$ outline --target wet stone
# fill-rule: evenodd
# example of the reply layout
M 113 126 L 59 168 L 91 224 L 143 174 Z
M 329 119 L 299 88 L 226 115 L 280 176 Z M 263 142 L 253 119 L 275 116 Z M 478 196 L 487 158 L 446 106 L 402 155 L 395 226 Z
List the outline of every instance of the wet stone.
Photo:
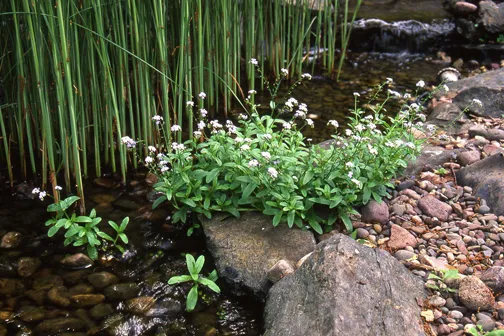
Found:
M 63 278 L 65 282 L 71 285 L 74 285 L 82 281 L 91 271 L 92 270 L 79 270 L 75 271 L 69 272 L 63 275 Z
M 101 289 L 113 284 L 116 284 L 119 280 L 117 276 L 109 272 L 97 272 L 99 273 L 95 273 L 88 275 L 87 279 L 95 288 L 100 289 Z
M 8 296 L 15 295 L 23 291 L 24 287 L 23 283 L 19 281 L 14 279 L 4 278 L 0 278 L 0 295 Z
M 46 334 L 46 335 L 55 334 L 66 331 L 71 330 L 75 331 L 84 329 L 85 325 L 83 321 L 77 318 L 73 318 L 67 317 L 69 318 L 58 318 L 46 320 L 39 324 L 36 329 L 40 332 Z
M 18 310 L 17 314 L 22 321 L 26 322 L 30 322 L 43 320 L 46 316 L 46 312 L 43 307 L 28 306 L 24 306 Z
M 156 301 L 156 299 L 152 297 L 148 296 L 142 296 L 135 298 L 131 299 L 126 302 L 126 309 L 130 312 L 134 314 L 141 315 L 145 314 L 148 311 L 153 307 Z
M 77 294 L 79 295 L 74 295 L 70 297 L 70 299 L 76 306 L 81 307 L 88 307 L 96 305 L 103 302 L 105 300 L 105 296 L 101 294 Z
M 38 258 L 24 257 L 19 259 L 18 264 L 17 273 L 22 277 L 28 277 L 32 275 L 38 269 L 41 264 L 41 262 Z
M 89 257 L 82 253 L 76 253 L 78 254 L 71 255 L 64 258 L 59 262 L 64 266 L 64 267 L 72 269 L 77 269 L 88 268 L 92 266 L 93 262 Z
M 97 305 L 90 309 L 89 313 L 92 318 L 98 320 L 100 320 L 113 313 L 114 313 L 114 311 L 113 307 L 109 304 L 103 303 L 101 303 Z
M 9 249 L 17 248 L 20 244 L 21 243 L 22 235 L 21 233 L 12 231 L 5 234 L 2 238 L 0 242 L 0 248 Z
M 48 298 L 52 303 L 62 307 L 67 307 L 71 304 L 68 293 L 68 289 L 66 287 L 62 286 L 54 286 L 49 290 L 48 294 Z
M 112 285 L 105 288 L 104 291 L 105 296 L 110 300 L 127 300 L 133 298 L 138 295 L 139 290 L 139 286 L 135 283 L 121 283 Z
M 37 290 L 38 289 L 44 289 L 48 290 L 55 286 L 62 286 L 64 282 L 62 277 L 58 275 L 54 275 L 50 274 L 49 275 L 43 276 L 34 280 L 33 285 L 33 289 Z

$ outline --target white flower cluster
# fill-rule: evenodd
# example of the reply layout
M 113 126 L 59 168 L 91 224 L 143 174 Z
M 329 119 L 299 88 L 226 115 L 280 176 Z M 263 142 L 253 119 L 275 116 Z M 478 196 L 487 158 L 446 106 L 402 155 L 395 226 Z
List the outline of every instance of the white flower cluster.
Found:
M 420 88 L 424 88 L 425 86 L 425 82 L 422 80 L 421 80 L 416 83 L 416 87 Z
M 199 110 L 199 112 L 202 118 L 204 118 L 208 115 L 208 111 L 206 109 L 202 108 Z
M 314 122 L 313 120 L 308 118 L 307 120 L 306 118 L 306 124 L 310 126 L 312 129 L 314 126 Z
M 156 125 L 160 125 L 163 121 L 163 117 L 159 116 L 160 115 L 156 115 L 152 117 L 152 120 L 155 121 Z
M 32 190 L 32 194 L 38 194 L 39 199 L 40 199 L 42 202 L 47 195 L 47 192 L 43 191 L 42 192 L 39 188 L 35 188 Z M 56 187 L 58 187 L 57 185 Z M 59 190 L 61 190 L 60 188 Z
M 228 130 L 228 134 L 236 134 L 237 132 L 237 128 L 233 123 L 232 121 L 228 120 L 226 122 L 226 127 Z
M 151 153 L 155 153 L 157 151 L 155 147 L 153 146 L 148 146 L 148 151 Z
M 211 122 L 210 120 L 210 125 L 212 128 L 212 129 L 211 133 L 214 134 L 218 132 L 219 130 L 223 128 L 223 125 L 218 122 L 218 120 L 212 120 Z
M 292 98 L 289 98 L 285 104 L 286 107 L 291 111 L 292 111 L 294 107 L 298 106 L 299 103 L 298 102 L 295 98 L 291 97 Z
M 200 92 L 198 96 L 199 96 L 200 99 L 205 99 L 207 96 L 205 92 Z
M 194 102 L 192 101 L 187 101 L 186 104 L 187 107 L 194 107 Z
M 339 126 L 339 123 L 335 120 L 329 120 L 327 124 L 328 125 L 332 126 L 336 128 L 340 127 Z
M 271 167 L 269 167 L 267 171 L 270 176 L 274 179 L 276 179 L 278 176 L 278 172 L 275 168 Z
M 254 65 L 258 65 L 258 63 L 257 59 L 253 58 L 251 58 L 249 62 L 250 64 Z
M 129 148 L 135 148 L 137 143 L 137 142 L 132 139 L 129 136 L 125 136 L 121 138 L 122 143 L 126 145 Z
M 287 77 L 289 73 L 289 72 L 286 68 L 282 68 L 280 71 L 282 76 L 285 77 Z
M 301 103 L 300 105 L 299 103 L 298 109 L 294 114 L 294 116 L 295 118 L 306 119 L 306 115 L 308 111 L 307 105 L 305 103 Z
M 473 99 L 472 100 L 472 104 L 477 105 L 481 107 L 484 105 L 482 104 L 481 100 L 475 98 Z
M 197 129 L 200 131 L 204 129 L 206 126 L 205 122 L 201 120 L 202 121 L 199 121 L 197 125 Z
M 258 160 L 254 159 L 253 159 L 249 161 L 248 166 L 251 168 L 258 167 L 260 164 Z
M 181 127 L 179 125 L 175 124 L 171 126 L 171 130 L 172 132 L 176 132 L 181 131 Z
M 171 145 L 172 149 L 176 151 L 183 151 L 185 148 L 184 144 L 180 144 L 176 142 L 173 142 Z
M 303 79 L 310 80 L 312 79 L 312 75 L 308 73 L 305 73 L 301 75 L 302 80 Z
M 239 113 L 238 119 L 242 120 L 246 120 L 248 119 L 248 115 L 246 114 L 241 113 L 240 115 Z

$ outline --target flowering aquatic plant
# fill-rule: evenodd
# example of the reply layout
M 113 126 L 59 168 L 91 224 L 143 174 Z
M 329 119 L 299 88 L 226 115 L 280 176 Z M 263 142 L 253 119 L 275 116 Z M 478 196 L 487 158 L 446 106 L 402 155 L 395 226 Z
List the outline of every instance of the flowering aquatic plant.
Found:
M 198 129 L 192 139 L 180 144 L 173 142 L 166 153 L 157 154 L 151 153 L 146 166 L 160 178 L 154 189 L 163 195 L 155 201 L 154 208 L 165 201 L 170 201 L 174 209 L 173 222 L 186 222 L 190 213 L 199 213 L 211 219 L 213 212 L 227 212 L 238 217 L 242 211 L 259 211 L 272 217 L 273 226 L 285 222 L 290 226 L 309 227 L 319 233 L 330 230 L 339 218 L 349 232 L 353 230 L 349 215 L 356 213 L 355 208 L 364 205 L 372 199 L 379 201 L 388 194 L 387 187 L 392 187 L 391 180 L 419 153 L 420 141 L 413 136 L 413 128 L 421 128 L 420 113 L 421 108 L 418 104 L 406 105 L 394 118 L 383 115 L 385 105 L 389 99 L 397 99 L 402 97 L 398 92 L 387 90 L 383 102 L 365 111 L 357 107 L 360 94 L 354 95 L 355 106 L 351 113 L 350 122 L 345 132 L 340 132 L 338 121 L 330 120 L 328 126 L 334 131 L 332 143 L 325 146 L 311 145 L 301 132 L 304 127 L 313 127 L 313 121 L 307 117 L 308 107 L 291 97 L 280 102 L 277 98 L 278 83 L 287 75 L 283 73 L 274 83 L 266 85 L 272 96 L 270 105 L 271 115 L 260 115 L 249 97 L 256 92 L 251 90 L 247 99 L 249 110 L 239 116 L 238 126 L 229 121 L 223 125 L 217 121 L 205 122 L 203 118 L 197 123 Z M 374 98 L 394 82 L 388 78 L 386 82 L 378 86 Z M 312 78 L 306 74 L 293 84 L 289 92 L 303 81 Z M 255 61 L 251 61 L 258 69 L 262 73 Z

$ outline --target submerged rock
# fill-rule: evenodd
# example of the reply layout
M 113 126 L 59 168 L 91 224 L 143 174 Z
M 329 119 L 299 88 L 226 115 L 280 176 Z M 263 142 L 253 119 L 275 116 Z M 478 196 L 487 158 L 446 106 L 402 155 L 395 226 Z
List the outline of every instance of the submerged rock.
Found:
M 60 262 L 64 267 L 72 269 L 79 269 L 88 268 L 92 266 L 93 262 L 89 257 L 82 253 L 76 253 L 78 254 L 71 255 L 64 258 L 60 261 Z
M 295 228 L 291 229 L 284 225 L 273 227 L 270 217 L 257 213 L 245 213 L 239 218 L 228 218 L 224 215 L 214 216 L 211 220 L 201 219 L 207 240 L 207 246 L 215 260 L 219 276 L 227 281 L 239 296 L 247 292 L 251 292 L 259 298 L 264 299 L 271 285 L 267 278 L 267 271 L 280 260 L 287 260 L 294 264 L 305 255 L 313 251 L 315 247 L 315 239 L 312 233 Z
M 359 244 L 345 235 L 338 234 L 318 244 L 314 252 L 294 274 L 284 278 L 274 285 L 269 293 L 265 310 L 265 336 L 346 335 L 373 336 L 379 335 L 398 336 L 408 335 L 413 336 L 425 335 L 421 324 L 420 315 L 421 310 L 417 303 L 417 299 L 422 300 L 425 295 L 422 281 L 413 275 L 393 257 L 383 250 L 370 248 Z

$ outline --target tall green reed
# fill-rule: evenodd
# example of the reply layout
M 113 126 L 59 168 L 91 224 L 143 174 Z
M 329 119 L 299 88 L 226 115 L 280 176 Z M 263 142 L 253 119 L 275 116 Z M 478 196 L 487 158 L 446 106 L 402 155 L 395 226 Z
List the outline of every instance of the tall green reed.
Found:
M 74 185 L 78 195 L 83 199 L 83 179 L 88 176 L 101 176 L 104 167 L 119 175 L 125 183 L 128 167 L 138 168 L 137 155 L 144 156 L 148 150 L 141 142 L 131 155 L 120 142 L 124 135 L 144 140 L 162 150 L 161 135 L 151 120 L 156 114 L 163 117 L 165 135 L 173 123 L 183 126 L 185 136 L 192 133 L 193 110 L 186 107 L 186 101 L 193 101 L 209 109 L 212 116 L 221 112 L 226 116 L 232 111 L 238 84 L 256 90 L 254 67 L 247 61 L 256 57 L 269 76 L 275 76 L 285 67 L 291 76 L 299 74 L 311 61 L 311 56 L 320 57 L 320 63 L 329 74 L 340 71 L 352 27 L 346 24 L 356 18 L 349 15 L 348 0 L 321 0 L 323 11 L 314 7 L 317 2 L 312 0 L 267 1 L 259 0 L 184 0 L 139 2 L 134 0 L 85 0 L 47 1 L 11 0 L 0 3 L 0 19 L 9 23 L 0 32 L 0 41 L 6 41 L 0 68 L 0 79 L 9 90 L 3 97 L 0 122 L 3 144 L 0 148 L 0 157 L 10 166 L 18 161 L 20 177 L 25 178 L 40 171 L 43 187 L 55 187 L 61 177 L 68 190 Z M 206 99 L 197 98 L 200 92 L 207 92 Z M 179 132 L 178 138 L 168 140 L 181 141 L 183 135 Z M 16 176 L 10 171 L 11 184 Z M 343 51 L 338 55 L 337 46 Z

